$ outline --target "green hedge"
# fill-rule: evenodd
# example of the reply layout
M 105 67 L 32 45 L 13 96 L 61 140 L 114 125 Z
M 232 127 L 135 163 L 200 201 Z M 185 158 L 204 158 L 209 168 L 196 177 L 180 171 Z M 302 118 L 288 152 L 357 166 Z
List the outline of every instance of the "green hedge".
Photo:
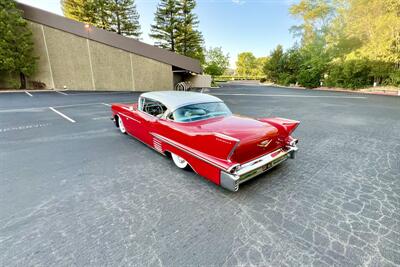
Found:
M 214 77 L 214 81 L 223 81 L 240 80 L 260 80 L 264 78 L 265 80 L 265 76 L 226 76 L 222 75 L 224 76 L 218 76 Z

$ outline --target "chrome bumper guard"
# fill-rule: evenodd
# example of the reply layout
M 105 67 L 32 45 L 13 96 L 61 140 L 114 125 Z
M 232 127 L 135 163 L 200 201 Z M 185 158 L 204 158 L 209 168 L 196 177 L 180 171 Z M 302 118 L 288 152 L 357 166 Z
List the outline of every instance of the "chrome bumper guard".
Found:
M 279 149 L 252 161 L 244 164 L 230 173 L 221 170 L 220 175 L 220 182 L 221 186 L 231 191 L 236 191 L 239 189 L 239 185 L 267 171 L 290 158 L 294 159 L 298 148 L 296 145 L 298 140 L 294 140 L 284 149 Z

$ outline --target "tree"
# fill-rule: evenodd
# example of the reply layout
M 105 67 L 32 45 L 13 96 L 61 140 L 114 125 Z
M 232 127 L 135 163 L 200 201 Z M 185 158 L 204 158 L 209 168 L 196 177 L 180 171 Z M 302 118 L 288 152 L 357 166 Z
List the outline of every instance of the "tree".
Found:
M 269 59 L 269 57 L 260 57 L 256 59 L 255 65 L 256 65 L 252 73 L 252 75 L 257 76 L 263 76 L 264 74 L 263 68 L 267 63 Z
M 396 0 L 348 0 L 350 4 L 348 9 L 346 9 L 343 15 L 344 25 L 343 29 L 345 37 L 360 40 L 361 45 L 349 54 L 349 59 L 360 58 L 364 57 L 373 60 L 397 63 L 400 63 L 400 2 Z
M 180 8 L 178 0 L 162 0 L 158 5 L 155 15 L 154 22 L 151 26 L 151 30 L 150 37 L 158 41 L 154 44 L 157 46 L 175 52 L 177 48 L 177 35 L 179 20 L 179 12 Z
M 127 36 L 139 37 L 141 34 L 141 28 L 139 22 L 139 17 L 134 0 L 113 0 L 113 4 L 110 4 L 111 8 L 111 30 L 116 32 L 119 34 Z
M 96 12 L 96 5 L 95 0 L 61 0 L 61 6 L 65 17 L 78 21 L 98 26 L 106 30 L 110 30 L 109 24 L 104 22 L 108 20 L 109 14 L 102 14 L 104 23 L 99 26 L 98 19 Z
M 211 75 L 212 77 L 221 75 L 228 69 L 229 63 L 229 54 L 224 54 L 221 47 L 217 47 L 213 48 L 209 48 L 206 52 L 204 68 L 204 72 L 207 74 Z
M 180 0 L 178 3 L 178 7 L 180 11 L 179 16 L 179 22 L 177 26 L 177 43 L 176 41 L 177 52 L 183 55 L 198 59 L 202 62 L 204 62 L 203 42 L 204 43 L 202 34 L 197 29 L 199 22 L 197 15 L 192 12 L 196 6 L 195 0 Z
M 236 63 L 236 67 L 237 67 L 236 71 L 239 76 L 248 76 L 253 75 L 254 71 L 256 67 L 256 57 L 250 52 L 243 52 L 238 55 L 238 59 Z
M 318 87 L 322 81 L 325 85 L 352 88 L 370 86 L 374 83 L 383 84 L 400 85 L 400 1 L 396 0 L 302 0 L 291 6 L 290 11 L 293 16 L 302 20 L 302 24 L 293 28 L 302 39 L 301 45 L 285 51 L 279 46 L 271 53 L 270 58 L 264 66 L 264 71 L 268 78 L 277 83 L 287 85 L 295 82 L 307 87 Z
M 278 45 L 271 53 L 269 59 L 265 65 L 264 68 L 264 72 L 267 77 L 272 81 L 274 82 L 278 82 L 279 80 L 279 74 L 282 73 L 283 69 L 282 67 L 283 49 L 282 45 Z
M 19 75 L 20 79 L 20 88 L 26 88 L 26 76 L 32 75 L 35 69 L 37 59 L 34 55 L 33 50 L 34 50 L 31 32 L 27 26 L 27 22 L 22 18 L 21 11 L 16 6 L 15 1 L 5 0 L 0 0 L 0 34 L 1 38 L 0 45 L 0 73 L 3 75 Z
M 290 7 L 289 11 L 294 17 L 302 20 L 303 24 L 296 26 L 292 27 L 292 31 L 296 34 L 301 36 L 303 44 L 307 44 L 313 41 L 316 36 L 326 33 L 329 24 L 334 17 L 335 13 L 335 6 L 331 0 L 302 0 L 298 3 L 294 4 Z
M 139 38 L 141 33 L 140 30 L 139 17 L 134 0 L 61 0 L 62 9 L 65 16 L 78 21 L 91 24 L 97 27 L 123 35 Z

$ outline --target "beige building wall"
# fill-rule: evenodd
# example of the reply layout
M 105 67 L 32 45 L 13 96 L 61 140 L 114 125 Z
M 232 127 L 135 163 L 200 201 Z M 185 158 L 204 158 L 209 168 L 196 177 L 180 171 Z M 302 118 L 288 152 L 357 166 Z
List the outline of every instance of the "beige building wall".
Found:
M 188 78 L 188 82 L 189 80 L 191 82 L 191 86 L 197 88 L 207 88 L 211 87 L 212 77 L 209 75 L 193 75 Z
M 92 66 L 96 90 L 134 90 L 134 86 L 130 61 L 130 53 L 126 52 L 122 50 L 113 48 L 97 42 L 91 41 L 89 43 L 90 49 Z
M 119 49 L 109 46 L 52 28 L 31 22 L 29 24 L 32 30 L 35 47 L 35 52 L 39 58 L 37 71 L 33 77 L 28 78 L 32 80 L 44 82 L 49 89 L 61 89 L 65 86 L 71 90 L 134 90 L 138 91 L 169 90 L 173 89 L 173 79 L 172 66 L 152 59 L 147 58 Z
M 29 77 L 30 80 L 36 81 L 40 81 L 45 83 L 47 87 L 53 89 L 54 87 L 51 68 L 49 61 L 49 56 L 48 58 L 46 44 L 44 38 L 44 28 L 42 25 L 34 23 L 28 23 L 33 33 L 34 51 L 35 54 L 38 55 L 37 68 L 33 77 Z
M 89 90 L 94 90 L 91 79 L 92 76 L 90 66 L 87 40 L 49 27 L 44 26 L 45 40 L 47 45 L 51 68 L 52 70 L 55 88 L 59 89 L 65 86 L 70 89 Z
M 132 66 L 133 75 L 135 80 L 135 89 L 142 91 L 167 90 L 173 90 L 173 77 L 172 66 L 147 58 L 142 57 L 135 54 L 131 54 Z

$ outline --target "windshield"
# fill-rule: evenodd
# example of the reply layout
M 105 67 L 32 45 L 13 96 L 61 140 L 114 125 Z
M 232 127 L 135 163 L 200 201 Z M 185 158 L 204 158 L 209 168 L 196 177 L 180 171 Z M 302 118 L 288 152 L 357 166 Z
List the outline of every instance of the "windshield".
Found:
M 224 103 L 220 102 L 214 102 L 212 103 L 205 103 L 188 105 L 183 107 L 179 108 L 171 114 L 169 118 L 177 122 L 189 122 L 201 120 L 219 116 L 224 116 L 231 115 L 231 111 L 229 109 Z

